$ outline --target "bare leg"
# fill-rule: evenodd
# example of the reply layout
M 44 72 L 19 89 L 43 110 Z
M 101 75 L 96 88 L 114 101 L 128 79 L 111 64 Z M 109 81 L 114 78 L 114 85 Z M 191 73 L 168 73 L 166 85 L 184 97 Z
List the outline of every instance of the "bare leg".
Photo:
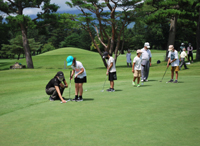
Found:
M 175 72 L 171 71 L 171 79 L 173 80 L 174 73 Z
M 79 96 L 82 96 L 83 92 L 83 86 L 82 88 L 83 84 L 84 83 L 79 83 L 78 87 L 79 85 Z
M 110 88 L 113 88 L 114 90 L 114 81 L 110 81 Z
M 178 80 L 178 71 L 174 72 L 176 73 L 176 80 Z
M 75 83 L 75 95 L 78 95 L 79 89 L 79 83 Z
M 138 77 L 137 82 L 138 85 L 140 82 L 140 77 Z
M 137 77 L 134 77 L 133 82 L 135 82 L 136 78 Z

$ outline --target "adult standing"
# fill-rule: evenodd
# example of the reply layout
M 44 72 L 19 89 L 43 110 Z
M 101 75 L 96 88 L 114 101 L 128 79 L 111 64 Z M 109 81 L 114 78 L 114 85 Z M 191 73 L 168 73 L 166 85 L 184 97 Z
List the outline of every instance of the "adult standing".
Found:
M 55 77 L 51 79 L 46 86 L 46 93 L 51 96 L 49 98 L 50 101 L 59 100 L 59 99 L 64 103 L 68 102 L 64 100 L 67 100 L 63 97 L 62 96 L 62 95 L 64 91 L 64 89 L 68 87 L 67 83 L 64 77 L 64 75 L 62 71 L 60 71 L 54 76 Z M 61 83 L 63 82 L 64 84 Z
M 176 83 L 178 83 L 178 78 L 179 64 L 178 56 L 178 52 L 175 50 L 173 45 L 170 45 L 168 51 L 169 51 L 168 56 L 168 61 L 167 66 L 168 68 L 170 63 L 171 65 L 171 80 L 168 81 L 168 83 L 173 83 L 171 82 Z M 174 72 L 176 73 L 176 80 L 174 81 L 173 82 Z
M 129 67 L 129 63 L 131 68 L 132 66 L 131 55 L 130 50 L 129 48 L 128 51 L 126 55 L 127 61 L 127 67 Z
M 142 78 L 141 76 L 141 82 L 146 81 L 148 81 L 149 72 L 149 68 L 151 65 L 151 59 L 152 57 L 151 52 L 149 48 L 150 48 L 150 44 L 147 42 L 145 42 L 144 47 L 145 48 L 141 49 L 142 53 L 141 58 L 142 59 L 141 66 L 142 64 L 141 69 Z
M 109 54 L 108 52 L 104 52 L 103 54 L 103 58 L 106 59 L 107 59 L 107 70 L 106 75 L 110 76 L 109 77 L 110 84 L 110 88 L 106 90 L 109 92 L 113 92 L 115 91 L 114 88 L 114 80 L 117 80 L 116 69 L 115 65 L 115 61 L 113 57 L 109 55 Z
M 67 66 L 70 66 L 71 64 L 72 70 L 73 68 L 72 73 L 70 79 L 72 79 L 74 75 L 75 89 L 75 98 L 72 100 L 77 101 L 83 101 L 83 96 L 82 98 L 83 92 L 83 83 L 86 83 L 87 82 L 86 71 L 81 62 L 80 61 L 76 61 L 76 58 L 72 57 L 73 56 L 68 56 L 66 60 L 67 62 Z
M 191 58 L 191 62 L 193 62 L 193 46 L 192 48 L 191 43 L 189 43 L 189 46 L 187 48 L 187 52 L 189 63 L 190 61 L 190 56 Z

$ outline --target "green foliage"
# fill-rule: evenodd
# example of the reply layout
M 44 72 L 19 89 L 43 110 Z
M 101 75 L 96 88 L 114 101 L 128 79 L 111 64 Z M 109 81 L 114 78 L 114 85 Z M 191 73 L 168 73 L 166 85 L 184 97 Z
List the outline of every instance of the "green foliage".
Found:
M 43 45 L 43 48 L 42 46 L 41 51 L 42 53 L 50 51 L 55 49 L 55 48 L 52 44 L 51 42 L 48 43 Z

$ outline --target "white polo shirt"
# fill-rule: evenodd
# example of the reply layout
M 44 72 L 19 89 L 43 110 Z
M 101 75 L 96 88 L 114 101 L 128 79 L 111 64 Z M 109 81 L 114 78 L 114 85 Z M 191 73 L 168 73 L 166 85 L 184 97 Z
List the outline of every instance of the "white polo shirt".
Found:
M 187 55 L 185 51 L 182 51 L 180 55 L 181 58 L 185 58 Z
M 114 58 L 110 56 L 110 57 L 107 61 L 108 68 L 111 64 L 112 62 L 113 64 L 113 65 L 109 71 L 109 72 L 113 73 L 111 72 L 116 72 L 115 62 Z
M 82 78 L 86 76 L 86 71 L 81 62 L 77 61 L 76 62 L 76 67 L 72 66 L 74 65 L 71 66 L 74 71 L 75 69 L 75 75 L 79 73 L 83 67 L 84 71 L 84 72 L 76 77 L 78 78 Z
M 143 60 L 147 60 L 148 62 L 151 57 L 152 57 L 151 52 L 149 49 L 147 50 L 143 48 L 143 49 L 140 50 L 143 52 L 141 56 L 142 61 Z
M 175 61 L 171 63 L 172 68 L 174 66 L 179 66 L 179 64 L 178 53 L 175 49 L 174 52 L 172 52 L 170 51 L 168 55 L 168 59 L 169 57 L 171 61 L 175 59 L 177 59 Z

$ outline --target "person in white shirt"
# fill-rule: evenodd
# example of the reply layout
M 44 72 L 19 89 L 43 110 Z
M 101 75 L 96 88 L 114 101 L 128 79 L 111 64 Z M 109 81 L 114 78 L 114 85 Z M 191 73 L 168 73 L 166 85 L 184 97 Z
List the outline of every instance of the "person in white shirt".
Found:
M 80 61 L 76 61 L 76 58 L 72 57 L 73 56 L 68 56 L 66 60 L 67 60 L 67 66 L 70 66 L 71 64 L 72 70 L 73 68 L 72 73 L 70 79 L 74 78 L 73 77 L 74 74 L 75 90 L 75 98 L 72 100 L 77 101 L 83 101 L 82 95 L 83 93 L 83 83 L 86 83 L 87 82 L 86 71 L 81 62 Z
M 177 83 L 178 83 L 178 77 L 179 65 L 178 52 L 175 50 L 173 45 L 170 45 L 168 51 L 169 51 L 168 56 L 168 60 L 167 67 L 169 67 L 170 62 L 171 64 L 171 80 L 168 81 L 169 84 L 170 82 Z M 173 82 L 173 79 L 174 75 L 174 71 L 176 74 L 176 80 Z
M 115 61 L 113 57 L 109 55 L 109 53 L 105 51 L 103 54 L 103 58 L 106 59 L 107 59 L 107 70 L 106 75 L 110 76 L 109 77 L 110 84 L 110 88 L 106 90 L 109 92 L 113 92 L 115 91 L 114 88 L 114 80 L 117 80 L 116 69 L 115 65 Z
M 142 61 L 140 57 L 142 53 L 142 51 L 141 50 L 137 50 L 137 55 L 134 59 L 133 62 L 132 71 L 134 74 L 134 78 L 132 84 L 134 87 L 136 85 L 135 81 L 137 78 L 137 87 L 141 86 L 139 85 L 141 74 L 141 61 Z
M 152 57 L 150 49 L 149 51 L 150 45 L 147 41 L 144 45 L 144 47 L 145 48 L 141 49 L 142 53 L 141 58 L 142 60 L 141 65 L 142 63 L 141 72 L 142 76 L 141 80 L 142 82 L 144 81 L 148 81 L 147 78 L 148 80 L 149 72 L 149 68 L 151 65 L 151 59 Z
M 187 58 L 188 62 L 189 61 L 187 57 L 186 50 L 184 47 L 183 50 L 180 55 L 180 61 L 181 63 L 179 67 L 180 71 L 181 69 L 181 68 L 184 64 L 184 68 L 187 69 L 188 69 L 185 62 L 185 58 Z
M 132 64 L 131 57 L 130 48 L 129 50 L 128 48 L 128 53 L 126 54 L 127 62 L 127 66 L 128 68 L 130 63 L 130 67 L 132 66 L 131 62 Z

